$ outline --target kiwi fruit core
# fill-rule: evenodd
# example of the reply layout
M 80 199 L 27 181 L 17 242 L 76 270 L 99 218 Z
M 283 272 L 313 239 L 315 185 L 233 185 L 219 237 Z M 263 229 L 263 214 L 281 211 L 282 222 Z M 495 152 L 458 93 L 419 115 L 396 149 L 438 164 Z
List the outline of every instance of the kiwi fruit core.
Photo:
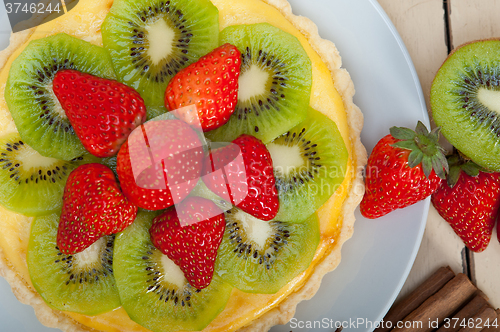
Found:
M 113 274 L 113 253 L 114 235 L 103 237 L 82 252 L 74 255 L 68 255 L 62 254 L 57 245 L 57 235 L 59 220 L 59 212 L 35 218 L 32 224 L 27 256 L 28 267 L 33 285 L 48 305 L 57 310 L 69 311 L 91 316 L 112 310 L 121 305 Z
M 110 52 L 115 70 L 120 81 L 137 90 L 143 98 L 147 106 L 163 106 L 166 87 L 171 78 L 181 69 L 194 62 L 218 46 L 218 9 L 208 0 L 149 0 L 138 2 L 134 0 L 117 0 L 113 4 L 102 26 L 103 45 Z
M 43 156 L 26 144 L 17 133 L 12 133 L 0 138 L 0 204 L 13 211 L 26 215 L 33 216 L 51 213 L 61 208 L 64 188 L 67 178 L 72 170 L 83 164 L 97 161 L 98 159 L 88 154 L 83 155 L 68 161 L 60 160 Z
M 123 307 L 132 320 L 154 332 L 181 331 L 191 330 L 200 331 L 212 321 L 224 308 L 233 288 L 215 274 L 209 286 L 201 290 L 196 289 L 188 283 L 179 267 L 165 255 L 155 248 L 150 238 L 149 231 L 153 219 L 160 213 L 140 211 L 134 223 L 117 236 L 115 246 L 114 267 L 117 285 Z
M 219 248 L 215 268 L 216 273 L 224 280 L 243 292 L 272 294 L 278 291 L 291 280 L 306 269 L 310 264 L 320 240 L 319 225 L 318 217 L 315 213 L 302 223 L 291 223 L 279 221 L 262 221 L 236 208 L 225 212 L 226 228 L 222 242 Z
M 267 143 L 288 130 L 305 119 L 310 99 L 312 80 L 311 61 L 297 38 L 267 23 L 258 24 L 230 26 L 224 29 L 220 35 L 220 44 L 229 43 L 235 45 L 241 53 L 242 62 L 239 80 L 238 101 L 234 112 L 226 124 L 206 134 L 213 141 L 230 142 L 242 134 L 252 135 Z
M 332 120 L 316 110 L 309 108 L 307 119 L 266 145 L 271 155 L 273 162 L 273 166 L 279 198 L 280 208 L 274 220 L 294 222 L 301 222 L 306 219 L 328 200 L 333 193 L 339 188 L 343 181 L 347 170 L 348 154 L 346 146 L 336 125 Z
M 463 45 L 452 52 L 437 73 L 432 84 L 430 98 L 433 118 L 447 140 L 463 154 L 481 166 L 494 171 L 500 171 L 500 40 L 484 40 Z
M 86 151 L 73 129 L 52 89 L 52 84 L 54 76 L 58 71 L 66 69 L 73 69 L 103 78 L 114 79 L 115 76 L 109 54 L 102 48 L 66 34 L 62 33 L 31 41 L 14 61 L 10 69 L 5 89 L 5 99 L 13 119 L 23 141 L 44 156 L 64 160 L 71 160 L 81 155 Z

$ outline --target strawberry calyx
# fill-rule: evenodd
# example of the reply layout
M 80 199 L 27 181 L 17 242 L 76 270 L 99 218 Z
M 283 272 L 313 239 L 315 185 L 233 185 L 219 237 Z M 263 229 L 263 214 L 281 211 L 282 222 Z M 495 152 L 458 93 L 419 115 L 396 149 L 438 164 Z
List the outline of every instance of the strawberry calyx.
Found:
M 481 172 L 488 173 L 492 172 L 478 165 L 471 160 L 463 156 L 460 152 L 457 152 L 447 156 L 447 159 L 449 167 L 449 171 L 446 180 L 447 180 L 447 184 L 451 189 L 455 186 L 459 178 L 462 171 L 468 175 L 472 177 L 477 177 Z
M 444 154 L 444 150 L 438 141 L 440 128 L 438 127 L 429 132 L 425 125 L 420 121 L 418 121 L 416 128 L 412 130 L 408 128 L 394 126 L 390 128 L 390 134 L 397 140 L 392 146 L 411 151 L 408 157 L 408 166 L 413 168 L 421 163 L 424 174 L 428 179 L 433 169 L 439 178 L 446 179 L 446 175 L 449 171 L 448 162 Z

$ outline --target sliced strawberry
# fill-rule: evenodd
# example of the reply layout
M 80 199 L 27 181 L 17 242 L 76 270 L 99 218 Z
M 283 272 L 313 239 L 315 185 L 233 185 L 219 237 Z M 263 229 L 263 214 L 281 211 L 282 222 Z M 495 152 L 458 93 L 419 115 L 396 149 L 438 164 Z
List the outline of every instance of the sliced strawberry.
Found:
M 95 156 L 103 158 L 115 155 L 130 133 L 146 119 L 146 110 L 143 100 L 136 91 L 120 82 L 101 78 L 74 70 L 63 70 L 56 73 L 53 82 L 53 90 L 68 118 L 76 134 L 86 149 Z
M 225 230 L 225 220 L 223 212 L 212 201 L 199 197 L 192 197 L 187 198 L 174 208 L 168 210 L 154 219 L 150 232 L 153 244 L 180 267 L 189 283 L 195 288 L 202 289 L 208 286 L 212 280 L 217 252 Z
M 208 131 L 219 127 L 226 123 L 233 112 L 237 103 L 238 83 L 241 62 L 240 53 L 234 45 L 224 44 L 201 58 L 196 62 L 181 70 L 170 80 L 165 93 L 165 107 L 170 110 L 181 109 L 175 112 L 177 116 L 192 125 L 201 124 L 202 131 Z
M 137 213 L 137 207 L 129 202 L 122 194 L 112 170 L 101 164 L 93 163 L 80 166 L 69 175 L 63 197 L 63 204 L 58 231 L 57 241 L 60 251 L 66 254 L 74 254 L 82 251 L 103 236 L 121 232 L 134 221 Z
M 117 157 L 117 173 L 123 192 L 128 199 L 139 207 L 150 210 L 157 210 L 164 209 L 182 201 L 196 185 L 201 172 L 203 159 L 203 150 L 201 142 L 196 133 L 189 125 L 180 120 L 164 120 L 162 121 L 151 121 L 142 125 L 130 135 L 127 141 L 120 150 Z
M 366 168 L 366 176 L 365 180 L 366 190 L 360 206 L 360 211 L 364 217 L 372 219 L 380 217 L 397 209 L 406 207 L 424 199 L 429 196 L 437 189 L 448 170 L 448 165 L 442 149 L 438 143 L 439 128 L 429 133 L 425 126 L 419 121 L 414 131 L 407 128 L 395 127 L 390 128 L 390 134 L 382 138 L 376 145 L 370 155 Z
M 229 145 L 212 151 L 204 161 L 203 179 L 208 188 L 221 197 L 227 200 L 244 211 L 259 219 L 268 221 L 275 217 L 279 209 L 279 201 L 275 181 L 271 156 L 265 145 L 258 139 L 249 135 L 241 135 Z
M 442 185 L 432 194 L 432 203 L 438 212 L 451 226 L 455 232 L 469 249 L 475 252 L 482 252 L 489 244 L 500 204 L 500 173 L 489 173 L 472 162 L 464 160 L 458 155 L 451 155 L 448 159 L 450 166 L 450 172 L 447 182 L 443 181 Z

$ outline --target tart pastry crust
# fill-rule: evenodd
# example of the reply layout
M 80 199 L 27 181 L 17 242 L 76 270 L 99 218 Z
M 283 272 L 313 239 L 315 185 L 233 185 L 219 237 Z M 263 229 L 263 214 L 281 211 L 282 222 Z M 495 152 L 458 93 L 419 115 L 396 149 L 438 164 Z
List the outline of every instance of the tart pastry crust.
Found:
M 342 223 L 340 235 L 329 251 L 315 267 L 313 272 L 302 286 L 291 294 L 279 304 L 238 331 L 244 332 L 253 331 L 266 331 L 271 327 L 278 324 L 286 324 L 293 316 L 299 302 L 312 298 L 319 288 L 324 275 L 337 267 L 341 259 L 341 250 L 343 243 L 352 236 L 355 218 L 354 211 L 361 200 L 364 192 L 364 187 L 362 171 L 367 159 L 367 153 L 360 140 L 360 135 L 363 124 L 363 115 L 357 106 L 353 102 L 354 88 L 353 83 L 347 71 L 341 67 L 341 58 L 334 44 L 330 41 L 321 38 L 318 33 L 317 26 L 309 19 L 305 17 L 294 15 L 287 0 L 260 0 L 279 10 L 308 40 L 313 49 L 317 52 L 330 71 L 335 86 L 343 101 L 349 128 L 350 142 L 353 154 L 351 158 L 352 166 L 352 180 L 347 197 L 343 204 L 341 213 Z M 32 286 L 17 273 L 9 263 L 0 246 L 0 275 L 6 279 L 18 300 L 33 307 L 37 317 L 42 324 L 66 331 L 81 332 L 98 331 L 81 324 L 64 313 L 50 308 Z M 4 67 L 11 55 L 29 39 L 35 28 L 10 35 L 10 44 L 4 51 L 0 52 L 0 70 Z

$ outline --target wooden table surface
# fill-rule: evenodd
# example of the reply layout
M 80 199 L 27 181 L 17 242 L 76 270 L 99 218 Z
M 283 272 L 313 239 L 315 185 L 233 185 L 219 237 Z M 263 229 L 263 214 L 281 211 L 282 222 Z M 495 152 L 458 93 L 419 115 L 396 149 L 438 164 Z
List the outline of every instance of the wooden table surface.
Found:
M 432 81 L 437 71 L 452 49 L 464 43 L 475 40 L 496 37 L 500 37 L 500 0 L 377 0 L 396 27 L 410 54 L 416 69 L 428 107 L 431 124 L 435 126 L 430 113 L 429 94 Z M 487 249 L 481 253 L 472 253 L 466 248 L 450 227 L 431 206 L 422 243 L 413 267 L 399 297 L 405 295 L 433 273 L 439 267 L 449 265 L 455 273 L 464 272 L 489 298 L 492 305 L 496 308 L 500 307 L 500 245 L 496 238 L 495 232 Z

